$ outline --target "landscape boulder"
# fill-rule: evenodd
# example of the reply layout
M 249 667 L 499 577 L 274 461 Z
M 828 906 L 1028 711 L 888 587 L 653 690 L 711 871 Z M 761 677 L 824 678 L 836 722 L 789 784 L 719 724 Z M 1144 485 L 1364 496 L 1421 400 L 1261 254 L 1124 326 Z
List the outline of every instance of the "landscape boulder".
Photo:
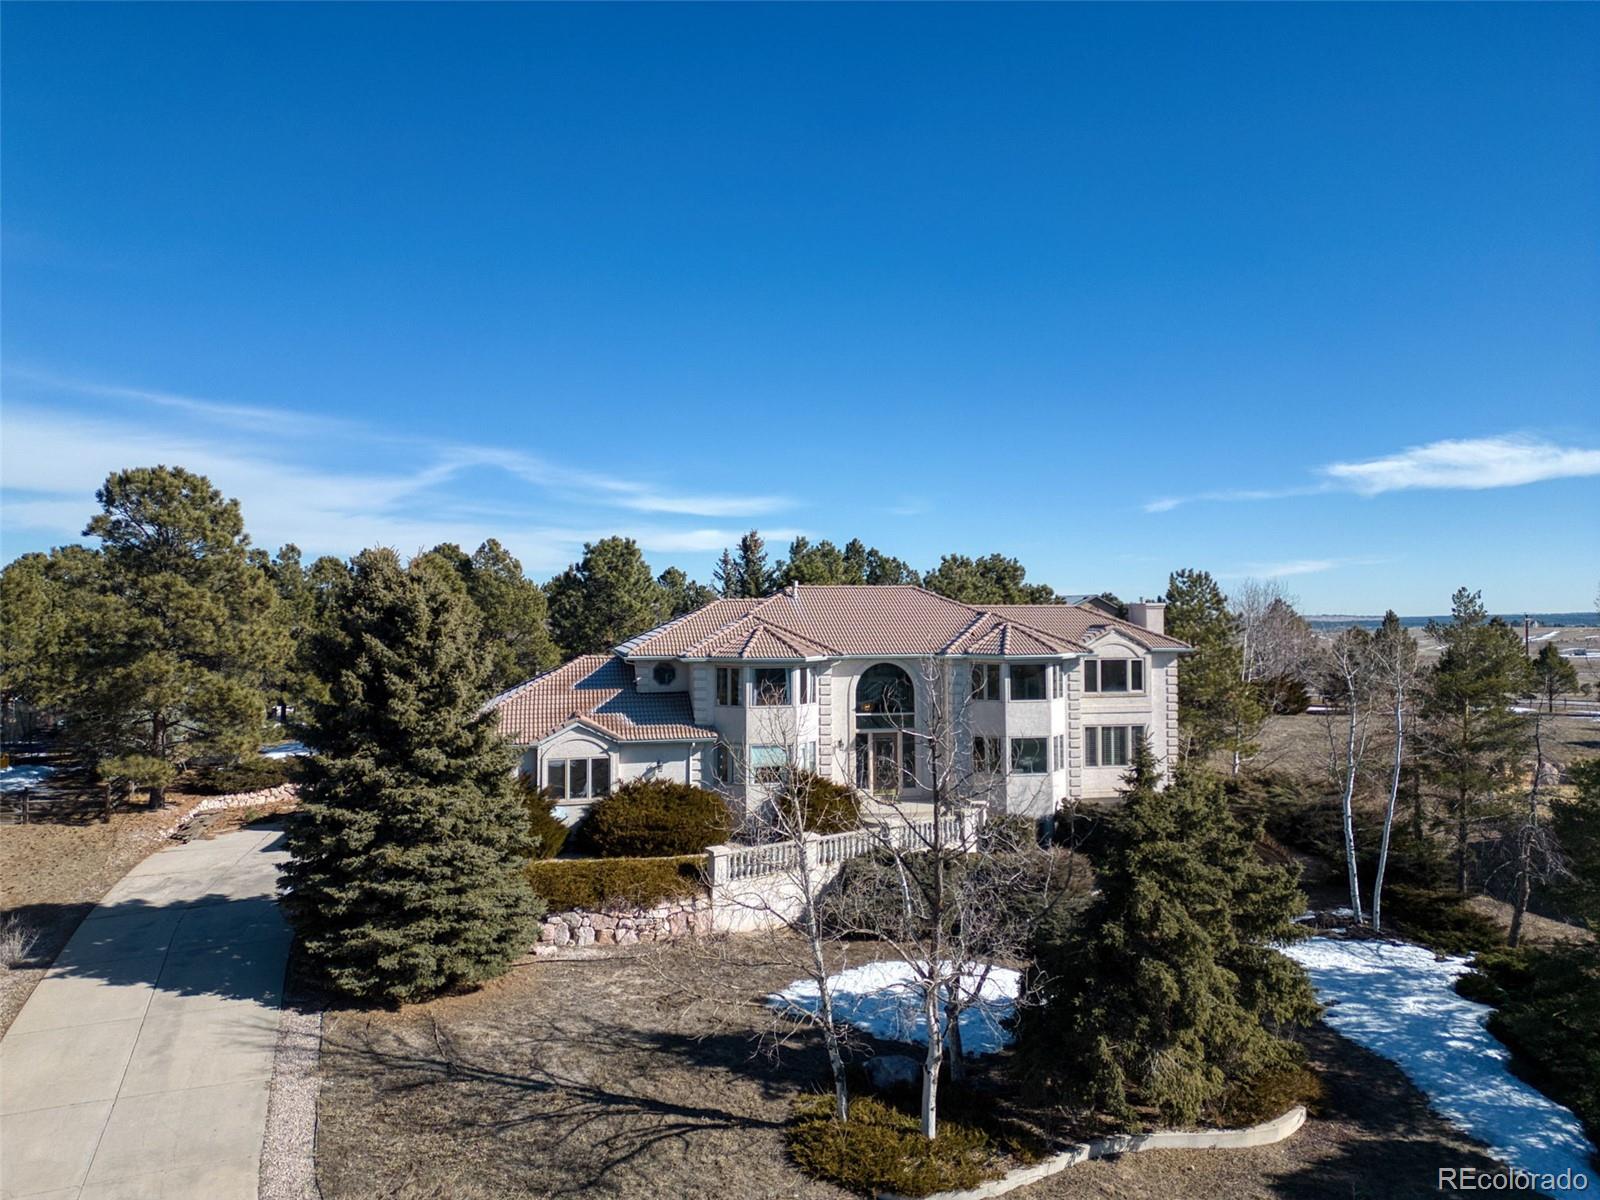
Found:
M 889 1054 L 876 1056 L 866 1061 L 863 1068 L 870 1084 L 877 1092 L 918 1086 L 921 1075 L 921 1064 L 914 1058 L 904 1055 Z

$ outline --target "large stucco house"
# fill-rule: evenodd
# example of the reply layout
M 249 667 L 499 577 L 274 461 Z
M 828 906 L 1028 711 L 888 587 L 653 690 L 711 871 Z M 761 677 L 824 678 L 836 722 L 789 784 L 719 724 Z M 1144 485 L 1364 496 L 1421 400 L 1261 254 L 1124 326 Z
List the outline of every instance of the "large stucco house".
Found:
M 1129 620 L 1120 620 L 1094 599 L 1075 604 L 967 605 L 914 586 L 792 586 L 762 599 L 720 599 L 600 654 L 585 655 L 492 699 L 502 733 L 523 750 L 520 769 L 554 790 L 570 820 L 621 780 L 661 776 L 710 787 L 753 805 L 775 769 L 788 760 L 913 804 L 928 793 L 931 748 L 949 744 L 965 778 L 984 778 L 990 809 L 1043 817 L 1071 801 L 1113 798 L 1136 746 L 1146 742 L 1159 762 L 1175 751 L 1177 734 L 1177 660 L 1189 648 L 1164 633 L 1164 606 L 1154 602 L 1129 605 Z

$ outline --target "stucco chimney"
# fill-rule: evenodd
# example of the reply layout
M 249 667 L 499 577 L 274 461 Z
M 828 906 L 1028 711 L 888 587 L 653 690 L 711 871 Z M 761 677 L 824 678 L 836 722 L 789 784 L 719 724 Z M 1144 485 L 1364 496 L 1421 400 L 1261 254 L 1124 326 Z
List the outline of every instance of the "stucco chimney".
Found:
M 1141 600 L 1141 601 L 1128 604 L 1129 621 L 1155 633 L 1164 634 L 1166 602 Z

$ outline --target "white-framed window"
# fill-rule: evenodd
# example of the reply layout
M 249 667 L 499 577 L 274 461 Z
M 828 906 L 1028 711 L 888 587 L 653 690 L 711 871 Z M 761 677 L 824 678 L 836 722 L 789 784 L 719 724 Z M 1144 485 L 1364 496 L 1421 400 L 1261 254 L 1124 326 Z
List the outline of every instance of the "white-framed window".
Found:
M 1143 743 L 1146 727 L 1142 725 L 1125 726 L 1090 726 L 1085 728 L 1085 765 L 1092 767 L 1127 766 L 1133 761 Z
M 1001 685 L 1001 670 L 999 664 L 974 664 L 971 669 L 971 698 L 975 700 L 998 700 L 1002 698 Z
M 1084 661 L 1085 691 L 1093 693 L 1139 693 L 1145 690 L 1145 665 L 1142 659 L 1091 658 Z
M 1053 748 L 1054 756 L 1052 764 L 1052 770 L 1060 770 L 1066 768 L 1065 745 L 1065 736 L 1058 734 L 1053 737 Z
M 803 705 L 811 702 L 812 688 L 811 668 L 803 664 L 797 671 L 798 702 Z
M 1013 774 L 1047 774 L 1047 743 L 1044 737 L 1030 737 L 1028 738 L 1011 738 L 1010 743 L 1010 769 Z
M 750 769 L 752 777 L 759 783 L 770 785 L 781 781 L 783 772 L 789 765 L 789 758 L 787 748 L 781 745 L 765 745 L 751 744 L 750 749 Z
M 816 773 L 818 760 L 818 742 L 810 741 L 801 745 L 799 749 L 799 768 L 812 773 Z
M 717 667 L 715 679 L 717 705 L 725 706 L 740 706 L 742 702 L 741 690 L 742 667 Z
M 1004 765 L 1001 756 L 1001 740 L 998 736 L 978 735 L 973 738 L 972 755 L 974 772 L 982 774 L 996 774 L 1003 771 Z
M 602 756 L 590 758 L 556 759 L 547 760 L 545 764 L 545 785 L 554 799 L 561 800 L 577 800 L 608 795 L 611 789 L 610 757 Z
M 784 705 L 789 703 L 789 674 L 787 668 L 754 668 L 752 674 L 752 704 L 762 706 Z
M 1052 697 L 1060 700 L 1064 695 L 1065 667 L 1058 665 L 1053 665 L 1050 669 L 1052 684 Z
M 1041 700 L 1046 699 L 1046 667 L 1042 664 L 1012 664 L 1009 670 L 1011 685 L 1010 699 L 1014 701 Z

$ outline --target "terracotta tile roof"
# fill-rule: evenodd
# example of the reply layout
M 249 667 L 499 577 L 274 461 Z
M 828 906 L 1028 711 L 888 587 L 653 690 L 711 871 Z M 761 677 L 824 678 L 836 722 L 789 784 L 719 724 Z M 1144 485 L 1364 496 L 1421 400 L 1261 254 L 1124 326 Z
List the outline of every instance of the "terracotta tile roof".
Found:
M 1085 647 L 1079 643 L 1015 621 L 1009 621 L 989 612 L 982 612 L 967 630 L 943 649 L 942 653 L 960 655 L 997 656 L 1046 656 L 1084 652 Z
M 691 657 L 787 660 L 801 658 L 828 657 L 836 653 L 831 647 L 819 643 L 805 636 L 761 620 L 759 614 L 753 613 L 721 632 L 686 650 L 685 655 Z
M 720 600 L 618 646 L 617 652 L 631 659 L 659 657 L 787 659 L 855 655 L 918 656 L 944 654 L 1015 655 L 1054 655 L 1086 652 L 1088 643 L 1108 629 L 1118 629 L 1150 648 L 1184 649 L 1184 643 L 1117 619 L 1092 604 L 965 605 L 914 585 L 797 585 L 761 599 Z
M 1188 649 L 1187 644 L 1169 636 L 1155 633 L 1135 624 L 1110 616 L 1100 609 L 1088 606 L 1052 604 L 983 605 L 987 611 L 1008 620 L 1019 621 L 1057 636 L 1081 642 L 1091 641 L 1107 630 L 1117 630 L 1150 649 Z
M 724 629 L 762 603 L 762 599 L 716 599 L 703 607 L 683 615 L 636 636 L 615 648 L 617 653 L 630 658 L 674 657 L 682 655 L 687 648 L 705 640 Z
M 614 654 L 588 654 L 491 699 L 484 707 L 499 712 L 500 732 L 517 745 L 532 745 L 574 720 L 594 727 L 618 741 L 715 740 L 717 731 L 695 725 L 689 695 L 681 692 L 658 693 L 637 691 L 634 667 Z

